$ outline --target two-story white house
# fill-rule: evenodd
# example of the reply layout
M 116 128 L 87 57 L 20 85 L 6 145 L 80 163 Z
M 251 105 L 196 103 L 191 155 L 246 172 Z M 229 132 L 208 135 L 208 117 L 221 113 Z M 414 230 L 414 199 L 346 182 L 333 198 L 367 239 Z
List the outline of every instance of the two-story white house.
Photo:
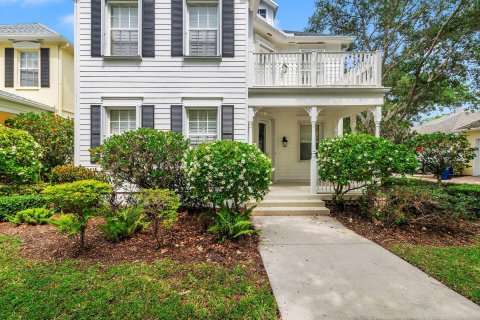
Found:
M 91 166 L 89 148 L 98 146 L 107 136 L 142 127 L 180 132 L 194 144 L 217 139 L 231 139 L 255 143 L 272 161 L 275 168 L 274 181 L 309 181 L 313 194 L 319 190 L 315 154 L 316 144 L 324 138 L 343 134 L 344 119 L 350 116 L 350 124 L 355 124 L 356 114 L 368 110 L 374 112 L 378 135 L 384 94 L 389 90 L 381 85 L 381 55 L 377 52 L 352 52 L 347 50 L 354 39 L 349 36 L 317 34 L 279 30 L 274 24 L 278 5 L 271 0 L 75 0 L 76 70 L 76 131 L 75 164 Z

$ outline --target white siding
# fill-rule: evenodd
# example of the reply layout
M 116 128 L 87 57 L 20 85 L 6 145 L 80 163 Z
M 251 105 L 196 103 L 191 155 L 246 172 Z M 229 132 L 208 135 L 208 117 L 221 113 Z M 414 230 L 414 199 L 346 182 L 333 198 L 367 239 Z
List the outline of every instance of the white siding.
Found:
M 155 104 L 155 128 L 159 130 L 170 130 L 170 105 L 175 104 L 182 104 L 182 97 L 195 98 L 223 98 L 222 104 L 233 104 L 235 108 L 235 140 L 246 141 L 246 87 L 247 1 L 235 0 L 235 58 L 224 58 L 220 61 L 196 59 L 185 59 L 181 57 L 171 57 L 171 0 L 156 0 L 155 9 L 156 14 L 155 18 L 156 30 L 155 38 L 156 48 L 156 58 L 145 58 L 141 61 L 107 61 L 102 58 L 91 58 L 90 53 L 90 0 L 78 0 L 76 28 L 78 47 L 78 76 L 77 89 L 78 98 L 76 118 L 79 124 L 76 140 L 78 153 L 76 157 L 77 164 L 90 165 L 90 104 L 102 104 L 102 96 L 112 97 L 130 95 L 134 97 L 143 97 L 143 104 Z

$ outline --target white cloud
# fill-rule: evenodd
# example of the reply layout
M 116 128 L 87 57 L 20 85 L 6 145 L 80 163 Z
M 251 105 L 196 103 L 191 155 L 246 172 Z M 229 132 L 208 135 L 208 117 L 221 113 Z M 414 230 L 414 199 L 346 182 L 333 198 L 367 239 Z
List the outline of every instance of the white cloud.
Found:
M 74 25 L 74 15 L 73 13 L 61 17 L 60 20 L 60 25 L 67 27 L 73 27 Z

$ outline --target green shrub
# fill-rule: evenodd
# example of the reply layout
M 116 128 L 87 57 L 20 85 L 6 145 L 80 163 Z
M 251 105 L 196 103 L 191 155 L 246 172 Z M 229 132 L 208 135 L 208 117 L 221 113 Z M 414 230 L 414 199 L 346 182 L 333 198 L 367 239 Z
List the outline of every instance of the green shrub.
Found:
M 43 168 L 43 173 L 48 174 L 55 166 L 67 164 L 73 161 L 74 147 L 74 127 L 73 120 L 69 119 L 63 118 L 53 113 L 24 113 L 6 121 L 6 125 L 12 128 L 25 130 L 32 135 L 35 140 L 42 148 L 42 154 L 40 158 Z
M 106 181 L 106 175 L 101 171 L 80 166 L 68 165 L 63 165 L 61 166 L 57 166 L 53 168 L 50 174 L 50 181 L 53 183 L 66 183 L 84 180 L 93 180 Z
M 480 200 L 480 185 L 460 184 L 447 184 L 445 186 L 448 193 L 455 196 L 460 194 L 475 197 Z
M 389 177 L 394 173 L 401 174 L 414 173 L 418 167 L 418 162 L 414 154 L 408 150 L 407 146 L 397 145 L 392 142 L 385 139 L 363 134 L 351 134 L 341 137 L 336 137 L 324 140 L 318 147 L 318 171 L 320 179 L 332 183 L 334 187 L 334 201 L 338 204 L 342 204 L 344 196 L 347 192 L 358 189 Z
M 50 220 L 51 224 L 57 227 L 60 232 L 70 236 L 78 233 L 81 247 L 85 247 L 84 238 L 88 220 L 97 214 L 101 208 L 105 205 L 105 200 L 106 196 L 112 193 L 112 189 L 110 185 L 104 182 L 92 180 L 86 180 L 47 187 L 43 192 L 45 198 L 48 203 L 53 203 L 62 212 L 62 216 Z
M 145 217 L 144 211 L 142 205 L 135 205 L 128 207 L 119 209 L 112 215 L 106 217 L 104 225 L 99 226 L 99 228 L 104 235 L 112 242 L 118 242 L 125 239 L 129 239 L 136 233 L 145 228 L 149 224 L 144 221 Z
M 26 132 L 22 130 L 11 129 L 6 127 L 0 126 L 0 183 L 11 184 L 24 184 L 36 181 L 38 180 L 38 176 L 41 169 L 41 164 L 39 160 L 41 153 L 41 147 L 34 141 L 33 137 Z
M 432 186 L 432 182 L 415 178 L 395 177 L 391 177 L 384 180 L 383 183 L 384 186 L 394 186 L 398 185 L 407 186 Z
M 54 214 L 53 210 L 45 208 L 32 208 L 17 212 L 14 216 L 9 217 L 9 222 L 18 225 L 25 222 L 26 223 L 32 225 L 44 224 L 48 223 L 48 219 Z
M 268 193 L 271 183 L 272 167 L 271 162 L 256 146 L 245 143 L 228 140 L 219 140 L 212 143 L 201 144 L 198 148 L 189 150 L 186 154 L 184 165 L 186 173 L 195 195 L 215 206 L 224 207 L 229 203 L 233 212 L 238 212 L 241 206 L 252 198 L 260 201 Z
M 228 240 L 235 240 L 244 235 L 257 233 L 258 231 L 253 228 L 253 225 L 249 218 L 253 209 L 251 208 L 242 213 L 238 212 L 233 212 L 225 208 L 221 208 L 218 212 L 214 213 L 214 222 L 208 231 L 216 234 L 221 242 Z
M 428 134 L 421 134 L 414 137 L 411 142 L 411 149 L 415 150 L 420 161 L 424 171 L 435 175 L 440 182 L 441 176 L 446 169 L 451 166 L 456 173 L 460 173 L 464 168 L 469 167 L 469 162 L 475 158 L 475 148 L 471 148 L 470 143 L 464 134 L 449 134 L 438 132 Z
M 6 196 L 0 197 L 0 221 L 4 221 L 7 216 L 14 216 L 18 212 L 26 209 L 40 207 L 45 206 L 46 202 L 43 195 L 22 195 L 20 196 Z
M 143 206 L 145 214 L 149 220 L 153 223 L 154 235 L 157 241 L 158 248 L 160 248 L 162 244 L 161 239 L 161 231 L 170 229 L 178 217 L 178 210 L 181 204 L 177 195 L 173 191 L 166 189 L 145 189 L 140 192 L 138 197 L 139 203 Z
M 39 183 L 20 185 L 0 185 L 0 197 L 3 196 L 26 195 L 30 195 L 41 194 L 44 189 L 50 185 L 47 183 L 39 182 Z

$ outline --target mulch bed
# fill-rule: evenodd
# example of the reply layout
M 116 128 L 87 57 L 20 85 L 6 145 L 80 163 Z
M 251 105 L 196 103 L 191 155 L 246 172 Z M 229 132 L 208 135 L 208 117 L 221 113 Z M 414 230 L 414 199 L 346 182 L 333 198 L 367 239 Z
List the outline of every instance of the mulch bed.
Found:
M 89 264 L 99 263 L 104 264 L 114 264 L 137 261 L 152 263 L 156 260 L 166 258 L 186 263 L 193 263 L 208 262 L 222 265 L 226 267 L 232 267 L 240 263 L 249 265 L 255 270 L 261 273 L 265 273 L 261 257 L 258 250 L 259 236 L 255 235 L 246 236 L 235 242 L 219 243 L 214 235 L 207 232 L 208 221 L 197 215 L 190 215 L 185 212 L 180 214 L 179 219 L 171 230 L 164 235 L 164 244 L 159 250 L 150 228 L 137 234 L 131 239 L 116 243 L 111 243 L 96 227 L 104 222 L 101 218 L 92 219 L 89 223 L 86 234 L 87 249 L 80 249 L 75 239 L 58 234 L 56 228 L 50 225 L 34 226 L 23 224 L 17 227 L 9 223 L 0 223 L 0 233 L 10 236 L 17 236 L 23 241 L 19 252 L 25 258 L 44 261 L 62 261 L 70 259 L 80 260 Z
M 403 243 L 431 246 L 467 246 L 477 243 L 480 235 L 480 226 L 465 222 L 461 224 L 462 228 L 457 230 L 452 230 L 432 229 L 414 226 L 391 227 L 385 226 L 380 223 L 375 223 L 360 215 L 357 208 L 353 207 L 347 207 L 343 213 L 333 205 L 328 205 L 331 211 L 331 215 L 340 221 L 343 225 L 361 235 L 387 248 L 394 244 Z

